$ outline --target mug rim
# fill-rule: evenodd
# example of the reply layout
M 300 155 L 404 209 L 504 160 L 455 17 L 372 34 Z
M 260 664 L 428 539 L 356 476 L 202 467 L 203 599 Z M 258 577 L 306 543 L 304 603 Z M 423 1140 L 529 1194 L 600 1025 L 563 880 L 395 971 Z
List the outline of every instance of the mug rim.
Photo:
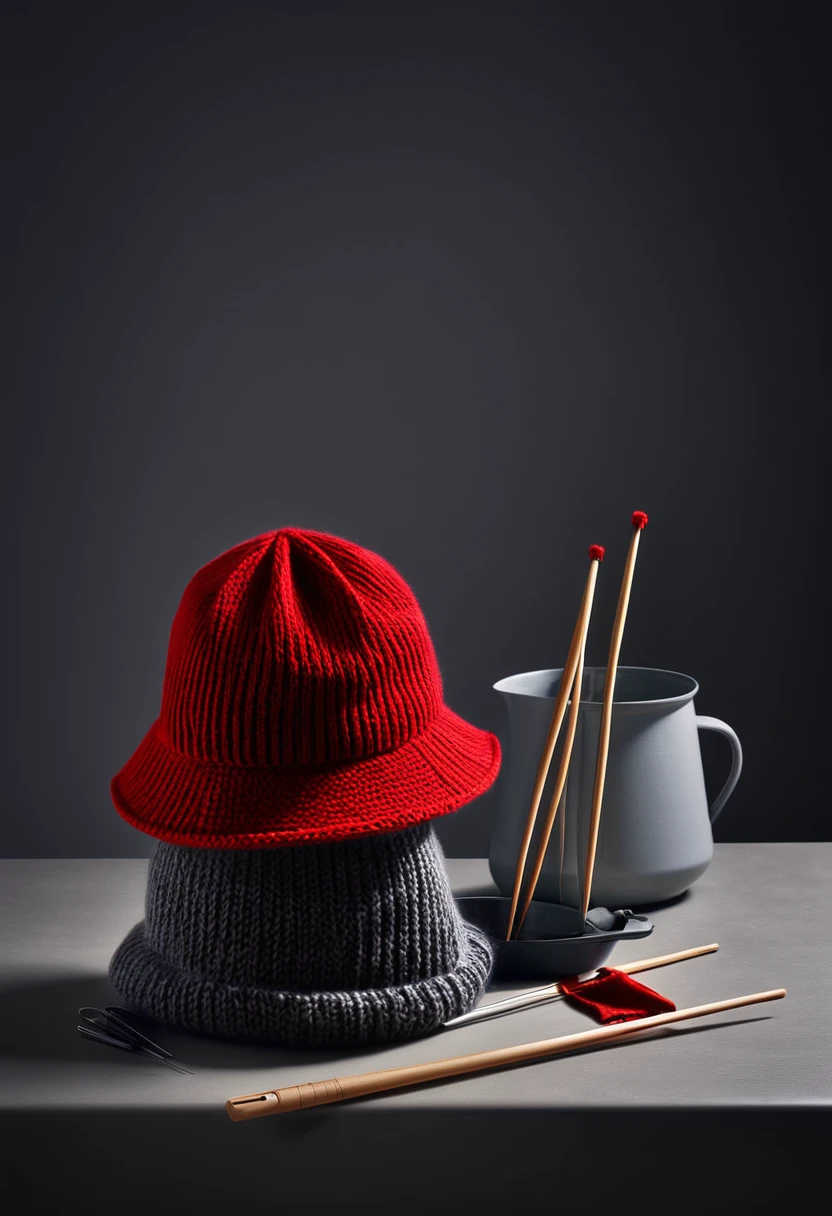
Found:
M 695 678 L 677 670 L 627 665 L 618 665 L 617 671 L 646 672 L 674 676 L 688 682 L 690 686 L 687 691 L 673 696 L 632 700 L 618 700 L 613 696 L 613 706 L 641 706 L 683 704 L 695 697 L 699 691 L 699 685 Z M 531 699 L 554 701 L 557 694 L 544 696 L 507 687 L 509 682 L 532 676 L 551 675 L 562 675 L 564 667 L 557 667 L 516 673 L 502 678 L 491 686 L 498 693 L 506 693 Z M 586 700 L 582 697 L 579 704 L 589 707 L 602 705 L 602 701 Z M 606 666 L 586 666 L 584 672 L 600 672 L 606 670 Z

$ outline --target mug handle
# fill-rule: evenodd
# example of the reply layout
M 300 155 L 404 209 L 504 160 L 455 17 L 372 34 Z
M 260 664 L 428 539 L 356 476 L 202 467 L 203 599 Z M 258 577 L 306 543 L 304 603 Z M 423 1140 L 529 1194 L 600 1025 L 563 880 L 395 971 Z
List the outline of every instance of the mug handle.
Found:
M 716 718 L 702 715 L 695 715 L 697 729 L 711 730 L 722 735 L 728 739 L 732 750 L 732 763 L 728 778 L 709 809 L 710 823 L 714 823 L 721 812 L 739 780 L 743 763 L 743 757 L 742 748 L 738 737 L 732 728 L 722 721 Z

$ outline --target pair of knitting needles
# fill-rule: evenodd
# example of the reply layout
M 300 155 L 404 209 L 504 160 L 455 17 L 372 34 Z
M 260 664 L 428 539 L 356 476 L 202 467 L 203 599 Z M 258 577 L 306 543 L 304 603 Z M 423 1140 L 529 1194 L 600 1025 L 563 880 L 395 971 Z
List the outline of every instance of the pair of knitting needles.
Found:
M 232 1121 L 240 1121 L 327 1104 L 401 1088 L 524 1063 L 582 1050 L 605 1046 L 611 1042 L 680 1022 L 786 997 L 786 990 L 779 988 L 669 1012 L 549 1039 L 413 1065 L 285 1087 L 231 1098 L 226 1102 L 226 1110 Z
M 578 615 L 544 747 L 535 780 L 530 807 L 521 843 L 506 931 L 506 941 L 518 936 L 534 895 L 565 786 L 576 733 L 585 659 L 586 645 L 599 565 L 605 553 L 603 546 L 593 545 L 589 548 L 590 566 Z M 645 512 L 635 511 L 632 517 L 633 532 L 625 565 L 611 637 L 606 671 L 596 768 L 581 896 L 580 925 L 584 925 L 589 905 L 603 798 L 610 737 L 613 700 L 618 663 L 641 533 L 649 520 Z M 552 794 L 522 906 L 517 916 L 529 850 L 548 773 L 568 704 L 570 708 L 566 734 Z

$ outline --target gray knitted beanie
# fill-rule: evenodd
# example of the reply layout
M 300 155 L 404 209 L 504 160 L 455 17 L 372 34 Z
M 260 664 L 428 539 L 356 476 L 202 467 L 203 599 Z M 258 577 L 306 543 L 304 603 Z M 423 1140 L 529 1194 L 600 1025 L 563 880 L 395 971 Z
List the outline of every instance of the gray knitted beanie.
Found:
M 486 986 L 492 959 L 487 938 L 459 916 L 448 884 L 441 849 L 429 823 L 398 832 L 332 843 L 254 850 L 199 849 L 159 842 L 150 864 L 145 919 L 128 934 L 110 962 L 111 980 L 125 1001 L 157 1019 L 200 1033 L 234 1039 L 272 1042 L 294 1047 L 335 1047 L 387 1042 L 421 1036 L 473 1007 Z

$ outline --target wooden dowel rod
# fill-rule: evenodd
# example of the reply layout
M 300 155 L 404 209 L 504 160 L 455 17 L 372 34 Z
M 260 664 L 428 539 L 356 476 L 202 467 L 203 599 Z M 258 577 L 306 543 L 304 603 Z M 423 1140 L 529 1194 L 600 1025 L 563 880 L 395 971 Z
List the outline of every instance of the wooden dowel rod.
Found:
M 494 1014 L 498 1014 L 558 999 L 564 995 L 562 985 L 556 981 L 550 984 L 543 985 L 479 1007 L 455 1018 L 444 1024 L 444 1028 L 453 1028 L 488 1018 Z M 635 974 L 715 952 L 719 949 L 717 942 L 706 945 L 677 952 L 621 964 L 616 970 L 629 974 Z M 595 978 L 597 970 L 587 974 L 587 979 Z
M 565 860 L 566 830 L 568 789 L 568 772 L 562 795 L 559 824 L 558 861 L 558 903 L 563 903 L 563 872 Z
M 580 922 L 584 923 L 589 906 L 603 799 L 610 736 L 613 702 L 618 662 L 625 624 L 641 532 L 647 523 L 647 516 L 642 512 L 634 512 L 633 517 L 633 531 L 618 600 L 609 649 L 606 671 L 596 768 L 581 897 Z
M 585 622 L 591 612 L 599 563 L 603 556 L 603 547 L 593 545 L 590 549 L 590 566 L 577 619 L 554 707 L 547 735 L 537 771 L 529 810 L 520 847 L 506 932 L 506 940 L 511 937 L 522 886 L 527 857 L 549 768 L 563 720 L 569 696 L 574 680 L 579 657 L 581 640 Z
M 542 830 L 532 871 L 526 886 L 526 892 L 515 927 L 515 937 L 518 937 L 532 900 L 544 863 L 552 831 L 565 787 L 577 729 L 589 620 L 587 616 L 580 644 L 578 661 L 570 699 L 570 710 L 567 722 L 567 728 L 552 795 Z
M 655 969 L 681 961 L 711 953 L 717 952 L 719 948 L 718 942 L 705 945 L 678 952 L 671 953 L 622 964 L 615 969 L 628 974 L 635 974 L 646 970 Z
M 786 997 L 786 989 L 780 988 L 683 1009 L 550 1039 L 435 1061 L 271 1090 L 230 1098 L 226 1104 L 227 1114 L 235 1122 L 277 1113 L 287 1112 L 476 1072 L 515 1065 L 570 1052 L 596 1047 L 645 1031 L 659 1028 L 675 1023 Z

